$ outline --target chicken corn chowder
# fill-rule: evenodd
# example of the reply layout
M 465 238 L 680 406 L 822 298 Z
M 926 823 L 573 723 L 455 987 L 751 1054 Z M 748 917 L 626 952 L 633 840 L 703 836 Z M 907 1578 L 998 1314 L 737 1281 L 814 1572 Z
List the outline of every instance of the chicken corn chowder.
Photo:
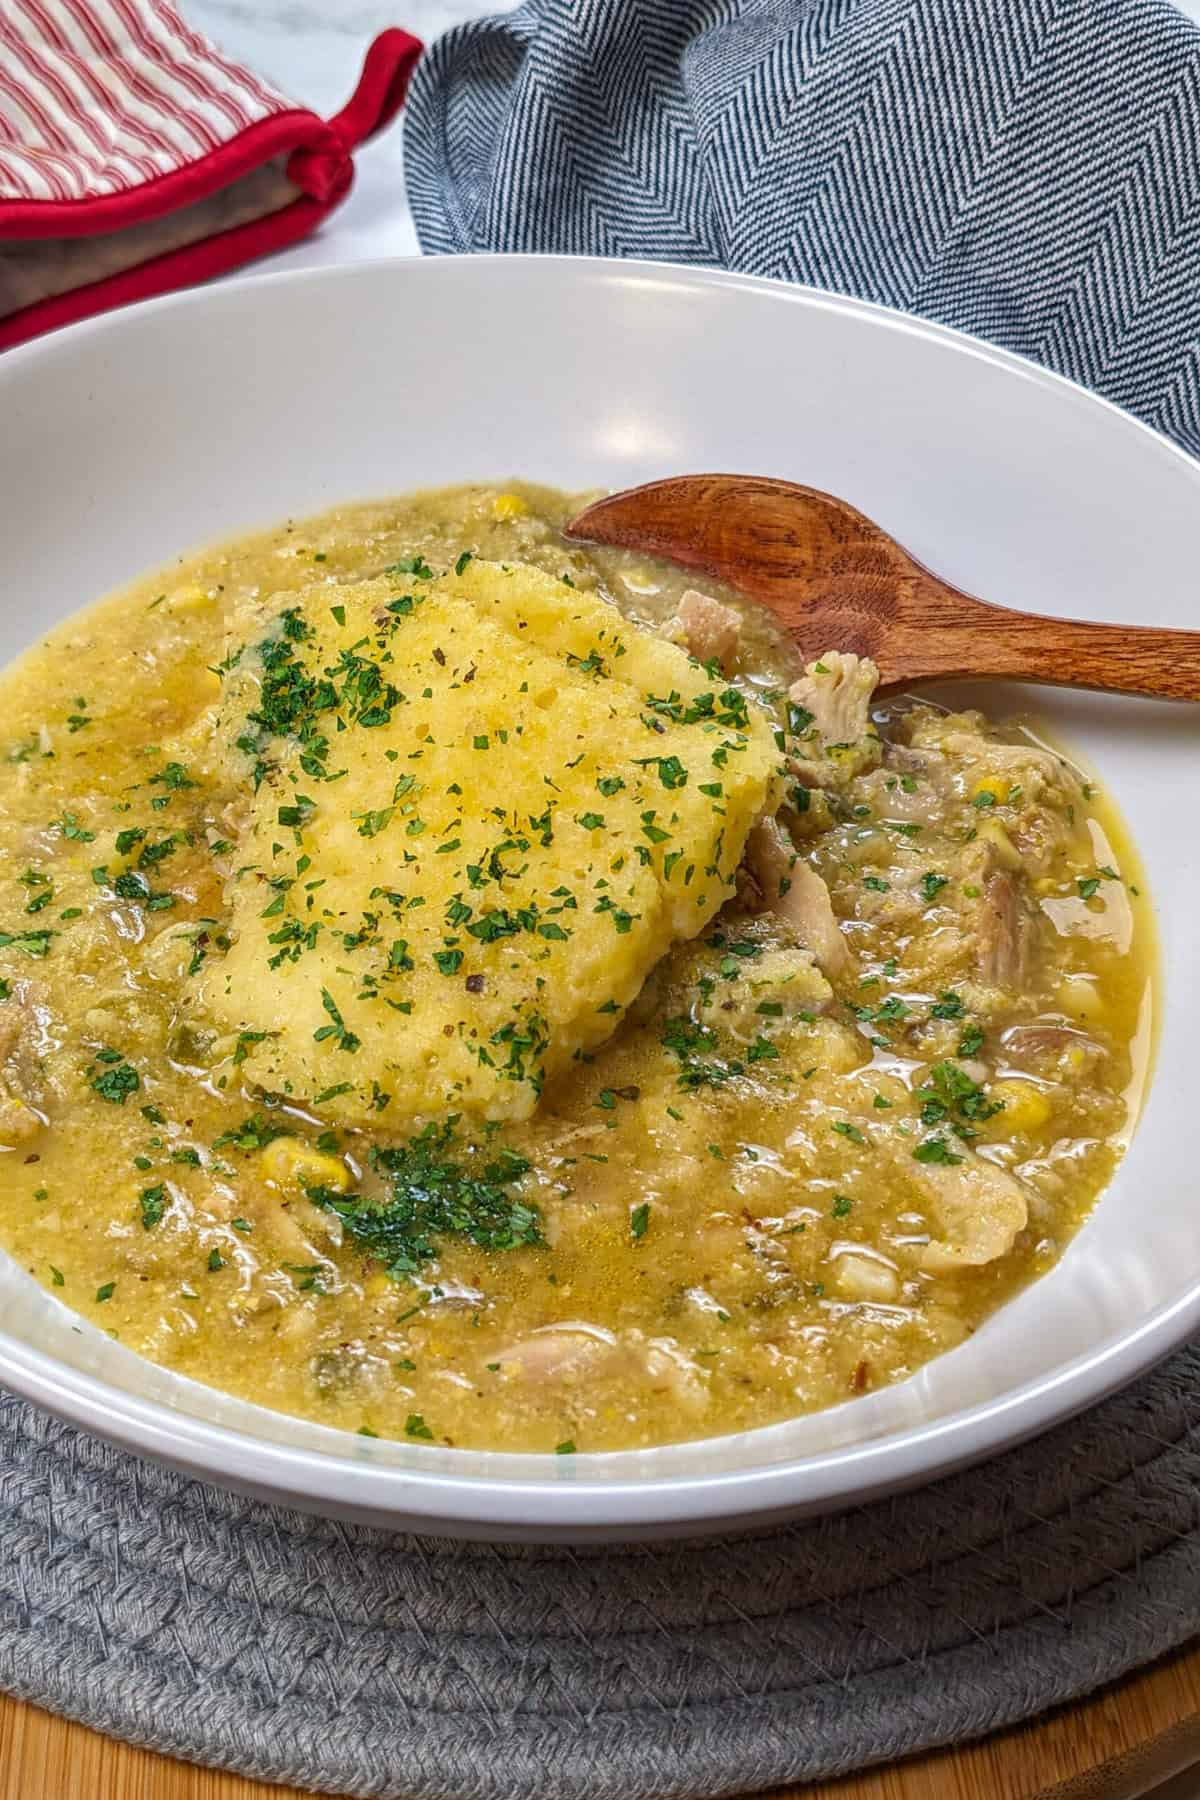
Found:
M 19 1263 L 120 1343 L 199 1382 L 345 1430 L 415 1442 L 564 1453 L 636 1447 L 757 1427 L 900 1382 L 1053 1264 L 1113 1173 L 1133 1120 L 1148 1053 L 1152 942 L 1149 906 L 1130 845 L 1101 788 L 1030 725 L 875 693 L 876 669 L 835 646 L 804 668 L 765 614 L 678 572 L 562 539 L 575 499 L 521 484 L 457 488 L 334 511 L 189 558 L 68 620 L 5 674 L 0 777 L 0 1242 Z

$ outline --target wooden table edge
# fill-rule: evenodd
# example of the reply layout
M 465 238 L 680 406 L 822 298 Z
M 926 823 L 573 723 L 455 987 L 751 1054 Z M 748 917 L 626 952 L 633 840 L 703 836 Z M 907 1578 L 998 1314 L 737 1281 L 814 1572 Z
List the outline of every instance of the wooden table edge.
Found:
M 761 1800 L 1142 1800 L 1154 1787 L 1197 1765 L 1200 1794 L 1200 1639 L 1192 1645 L 1075 1704 L 967 1745 L 917 1756 L 833 1781 L 772 1790 Z M 28 1703 L 0 1694 L 0 1800 L 171 1800 L 302 1800 L 302 1790 L 263 1783 L 182 1761 L 115 1740 Z

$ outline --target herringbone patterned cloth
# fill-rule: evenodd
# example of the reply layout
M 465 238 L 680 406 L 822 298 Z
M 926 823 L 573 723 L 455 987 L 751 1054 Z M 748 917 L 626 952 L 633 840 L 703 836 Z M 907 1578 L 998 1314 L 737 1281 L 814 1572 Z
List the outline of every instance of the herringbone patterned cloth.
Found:
M 999 343 L 1096 389 L 1200 454 L 1200 32 L 1166 0 L 530 0 L 513 14 L 472 22 L 445 35 L 422 62 L 411 89 L 405 139 L 410 201 L 426 251 L 541 251 L 648 257 L 716 265 L 846 292 L 935 319 Z

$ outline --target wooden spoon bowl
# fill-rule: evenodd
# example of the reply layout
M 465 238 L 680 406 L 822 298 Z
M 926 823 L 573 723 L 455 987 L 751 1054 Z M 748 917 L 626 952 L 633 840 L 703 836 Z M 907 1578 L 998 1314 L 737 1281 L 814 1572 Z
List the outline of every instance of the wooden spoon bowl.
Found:
M 809 660 L 830 649 L 857 652 L 878 664 L 883 688 L 936 679 L 998 678 L 1185 700 L 1200 700 L 1200 631 L 1082 622 L 1019 612 L 966 595 L 924 568 L 895 539 L 846 502 L 818 490 L 772 478 L 711 474 L 672 478 L 619 492 L 590 505 L 565 527 L 565 536 L 652 555 L 716 578 L 775 614 Z

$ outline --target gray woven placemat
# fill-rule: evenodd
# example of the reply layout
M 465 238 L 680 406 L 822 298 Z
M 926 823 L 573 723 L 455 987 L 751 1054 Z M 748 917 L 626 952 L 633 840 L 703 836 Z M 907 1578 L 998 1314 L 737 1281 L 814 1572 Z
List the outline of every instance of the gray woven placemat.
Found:
M 318 1790 L 410 1800 L 695 1800 L 837 1773 L 987 1732 L 1088 1692 L 1200 1632 L 1200 1348 L 1189 1348 L 1101 1408 L 994 1462 L 911 1495 L 753 1538 L 603 1550 L 496 1548 L 394 1536 L 253 1504 L 128 1457 L 9 1398 L 0 1398 L 0 1686 L 111 1734 L 186 1758 Z

